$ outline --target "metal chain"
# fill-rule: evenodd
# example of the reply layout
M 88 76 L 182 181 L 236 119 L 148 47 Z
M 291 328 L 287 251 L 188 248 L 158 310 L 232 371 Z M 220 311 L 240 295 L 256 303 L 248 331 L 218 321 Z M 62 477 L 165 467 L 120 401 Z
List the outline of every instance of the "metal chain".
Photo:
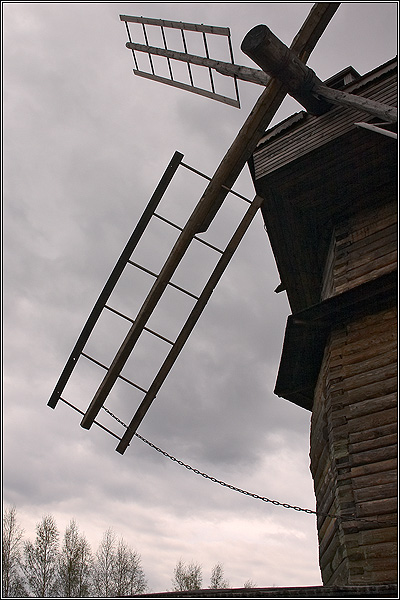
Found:
M 136 432 L 135 436 L 152 448 L 172 461 L 202 477 L 229 489 L 262 501 L 268 503 L 285 508 L 308 514 L 313 514 L 317 516 L 322 516 L 343 521 L 353 521 L 371 523 L 378 523 L 383 526 L 394 525 L 397 523 L 385 523 L 375 520 L 364 519 L 353 516 L 343 516 L 327 513 L 323 513 L 310 509 L 284 503 L 253 493 L 247 491 L 215 478 L 187 464 L 166 452 Z M 109 410 L 104 404 L 102 408 L 113 418 L 124 427 L 129 428 L 126 424 Z

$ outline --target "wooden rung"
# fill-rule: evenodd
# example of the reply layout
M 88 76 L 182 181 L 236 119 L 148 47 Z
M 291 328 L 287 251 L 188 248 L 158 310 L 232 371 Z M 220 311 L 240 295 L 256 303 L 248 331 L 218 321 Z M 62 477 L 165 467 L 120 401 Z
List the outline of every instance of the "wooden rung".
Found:
M 170 344 L 172 346 L 174 342 L 173 342 L 164 336 L 151 329 L 147 327 L 142 328 L 148 332 L 157 337 Z M 134 323 L 134 319 L 133 319 L 111 307 L 107 305 L 104 308 L 116 314 L 122 318 L 131 322 L 132 323 Z
M 198 296 L 187 290 L 168 280 L 167 284 L 176 289 L 197 300 Z M 157 278 L 160 276 L 137 263 L 136 263 L 130 260 L 126 261 L 132 265 Z
M 119 436 L 109 429 L 100 423 L 94 420 L 94 424 L 98 426 L 105 431 L 114 437 L 119 440 L 121 440 L 120 436 Z M 74 405 L 62 397 L 59 398 L 62 402 L 82 415 L 84 415 L 83 411 L 82 411 Z
M 162 216 L 154 212 L 153 216 L 159 219 L 173 227 L 183 232 L 183 228 Z M 197 236 L 194 236 L 194 239 L 199 242 L 216 251 L 221 254 L 223 253 L 223 250 L 222 250 Z
M 125 377 L 121 375 L 117 376 L 124 381 L 146 394 L 147 390 L 135 383 Z M 108 370 L 108 367 L 84 352 L 82 352 L 81 355 L 89 360 L 94 363 L 106 370 Z
M 145 394 L 147 394 L 147 390 L 146 390 L 136 383 L 135 382 L 128 379 L 122 375 L 118 375 L 119 379 L 121 379 L 127 383 L 128 383 Z M 102 363 L 91 356 L 82 351 L 81 356 L 83 356 L 100 367 L 101 367 L 107 371 L 108 371 L 108 367 Z

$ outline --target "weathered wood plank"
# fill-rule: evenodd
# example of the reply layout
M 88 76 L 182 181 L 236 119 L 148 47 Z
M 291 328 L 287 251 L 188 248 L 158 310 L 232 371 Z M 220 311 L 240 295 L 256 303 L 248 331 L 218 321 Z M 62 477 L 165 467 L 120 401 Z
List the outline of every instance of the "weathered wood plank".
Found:
M 386 471 L 390 471 L 397 470 L 397 459 L 390 459 L 382 462 L 367 465 L 363 465 L 351 468 L 351 477 L 355 478 L 368 475 L 375 473 L 380 473 Z
M 397 376 L 394 376 L 387 379 L 371 383 L 367 383 L 366 385 L 346 391 L 348 397 L 351 404 L 365 400 L 378 397 L 380 394 L 387 395 L 391 393 L 397 389 Z
M 398 489 L 397 482 L 392 482 L 385 485 L 373 485 L 367 488 L 363 488 L 354 490 L 354 496 L 357 503 L 362 502 L 375 500 L 382 499 L 390 497 L 397 497 L 397 493 Z
M 371 464 L 388 460 L 392 459 L 397 457 L 397 444 L 389 446 L 385 446 L 380 448 L 358 452 L 352 452 L 350 456 L 350 462 L 352 467 L 360 466 L 366 464 Z
M 397 527 L 393 526 L 392 527 L 388 526 L 381 530 L 375 530 L 363 531 L 360 536 L 363 544 L 368 545 L 379 544 L 382 542 L 388 542 L 397 541 L 398 536 L 398 532 Z
M 365 502 L 359 505 L 358 504 L 359 517 L 375 516 L 393 514 L 397 513 L 397 498 L 386 498 L 379 500 L 374 500 L 369 502 Z
M 397 112 L 395 108 L 382 103 L 378 103 L 370 99 L 345 92 L 340 90 L 332 89 L 324 85 L 318 86 L 312 91 L 315 95 L 332 103 L 333 104 L 341 106 L 346 106 L 359 109 L 379 118 L 384 122 L 388 121 L 393 123 L 397 123 Z
M 339 274 L 335 277 L 334 286 L 336 293 L 340 293 L 345 290 L 375 278 L 385 273 L 393 271 L 397 265 L 397 250 L 392 248 L 384 249 L 384 255 L 381 251 L 375 252 L 371 252 L 369 257 L 367 256 L 358 263 L 350 259 L 347 264 L 347 268 L 344 275 Z
M 397 423 L 392 423 L 379 427 L 373 427 L 372 429 L 359 432 L 350 433 L 348 438 L 350 443 L 361 443 L 367 441 L 371 441 L 378 440 L 385 437 L 389 435 L 397 434 Z M 393 396 L 397 397 L 397 391 Z
M 394 467 L 392 469 L 380 471 L 379 470 L 365 475 L 360 475 L 352 478 L 352 485 L 355 491 L 359 489 L 363 489 L 370 488 L 376 486 L 382 486 L 396 484 L 397 482 L 397 471 Z
M 358 418 L 363 416 L 372 415 L 386 409 L 395 408 L 397 407 L 397 392 L 393 392 L 393 393 L 363 401 L 358 403 L 352 404 L 348 407 L 348 413 L 349 419 L 353 418 Z
M 385 344 L 381 344 L 376 348 L 374 343 L 373 346 L 377 357 L 373 357 L 373 349 L 369 351 L 365 350 L 359 353 L 344 356 L 341 360 L 340 367 L 344 376 L 355 376 L 360 373 L 376 368 L 382 367 L 396 361 L 396 355 L 397 345 L 395 340 L 391 340 Z
M 389 379 L 397 376 L 397 365 L 396 358 L 393 354 L 389 359 L 385 361 L 383 365 L 368 369 L 363 369 L 351 376 L 351 366 L 348 368 L 341 371 L 344 378 L 344 383 L 343 388 L 347 393 L 358 390 L 366 386 L 379 382 L 387 381 Z
M 166 20 L 126 15 L 120 15 L 120 20 L 125 22 L 140 23 L 156 26 L 201 32 L 226 36 L 230 36 L 230 30 L 226 27 L 208 26 L 210 25 L 197 24 Z

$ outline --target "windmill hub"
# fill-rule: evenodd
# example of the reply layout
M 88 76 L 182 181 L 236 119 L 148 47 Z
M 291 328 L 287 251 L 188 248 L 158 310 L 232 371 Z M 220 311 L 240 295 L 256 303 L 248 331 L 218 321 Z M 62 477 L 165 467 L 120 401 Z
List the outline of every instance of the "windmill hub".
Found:
M 311 93 L 316 87 L 322 85 L 322 81 L 317 76 L 313 70 L 308 67 L 297 57 L 295 53 L 279 40 L 266 25 L 258 25 L 247 33 L 241 45 L 241 50 L 262 68 L 264 72 L 280 81 L 287 89 L 288 93 L 302 104 L 310 114 L 319 115 L 327 111 L 331 105 L 323 99 L 318 99 Z

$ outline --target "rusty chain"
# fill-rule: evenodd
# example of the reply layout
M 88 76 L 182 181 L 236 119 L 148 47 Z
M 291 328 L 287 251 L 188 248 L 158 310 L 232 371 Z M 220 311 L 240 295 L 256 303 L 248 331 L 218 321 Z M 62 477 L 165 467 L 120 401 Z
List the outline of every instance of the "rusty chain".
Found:
M 306 508 L 304 508 L 275 500 L 272 500 L 264 496 L 249 492 L 220 480 L 185 463 L 160 448 L 136 432 L 135 436 L 143 442 L 170 460 L 202 477 L 227 488 L 253 498 L 261 500 L 261 501 L 285 508 L 308 514 L 313 514 L 317 516 L 322 516 L 343 521 L 353 521 L 379 524 L 383 526 L 396 525 L 396 523 L 387 522 L 383 522 L 371 519 L 364 519 L 354 516 L 342 516 L 328 513 L 324 513 Z M 124 427 L 127 428 L 126 424 L 109 410 L 106 406 L 103 405 L 103 410 Z

